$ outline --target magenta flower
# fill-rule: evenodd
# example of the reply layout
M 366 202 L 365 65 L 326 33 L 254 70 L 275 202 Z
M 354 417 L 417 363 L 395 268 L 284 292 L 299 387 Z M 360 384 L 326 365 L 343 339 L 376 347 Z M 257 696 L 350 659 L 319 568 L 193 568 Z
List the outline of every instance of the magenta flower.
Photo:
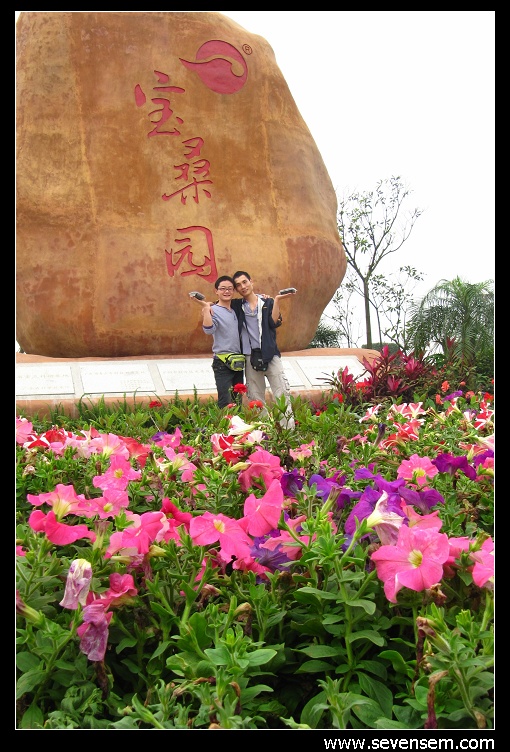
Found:
M 189 532 L 190 523 L 194 516 L 190 513 L 181 511 L 168 497 L 163 497 L 161 510 L 169 520 L 175 520 L 177 525 L 184 525 Z
M 474 583 L 479 587 L 486 587 L 491 590 L 494 586 L 494 543 L 492 539 L 488 538 L 483 543 L 480 550 L 471 553 L 471 559 L 475 562 L 472 573 Z
M 119 455 L 127 459 L 129 458 L 129 451 L 121 437 L 111 433 L 107 434 L 101 434 L 91 440 L 90 444 L 93 448 L 95 453 L 100 454 L 104 457 L 108 458 L 114 454 Z
M 289 454 L 295 461 L 299 461 L 303 460 L 308 457 L 312 456 L 313 452 L 313 448 L 315 445 L 315 441 L 312 441 L 306 444 L 301 444 L 298 448 L 294 449 L 289 449 Z
M 148 553 L 151 545 L 153 542 L 162 540 L 169 527 L 168 520 L 163 512 L 160 511 L 156 512 L 147 512 L 142 515 L 127 513 L 128 517 L 133 520 L 133 524 L 129 527 L 120 532 L 113 533 L 110 537 L 110 542 L 105 554 L 105 558 L 109 558 L 120 551 L 128 550 L 131 553 L 144 555 Z
M 384 583 L 384 590 L 389 602 L 397 603 L 397 595 L 401 588 L 405 587 L 418 592 L 427 589 L 440 582 L 443 575 L 443 564 L 447 561 L 449 553 L 448 536 L 432 528 L 422 529 L 416 526 L 410 527 L 401 525 L 396 545 L 383 545 L 371 555 L 371 559 L 375 562 L 378 576 Z
M 54 491 L 47 493 L 42 493 L 37 495 L 27 494 L 27 499 L 33 506 L 40 506 L 45 503 L 52 507 L 55 517 L 60 520 L 65 516 L 69 514 L 81 514 L 88 510 L 89 504 L 82 493 L 77 495 L 72 485 L 57 484 Z
M 108 626 L 111 620 L 113 614 L 106 612 L 105 604 L 95 601 L 83 609 L 83 623 L 77 628 L 77 633 L 80 637 L 80 650 L 92 661 L 100 661 L 104 660 L 107 646 L 108 636 Z
M 264 490 L 268 489 L 275 478 L 280 479 L 284 472 L 283 468 L 280 465 L 280 458 L 263 449 L 260 449 L 252 453 L 248 459 L 249 466 L 239 474 L 239 482 L 242 490 L 246 492 L 252 487 L 258 488 Z
M 88 529 L 85 524 L 81 524 L 72 526 L 59 522 L 56 518 L 55 513 L 51 510 L 46 516 L 41 510 L 36 510 L 30 514 L 28 522 L 29 526 L 36 532 L 44 532 L 49 541 L 57 545 L 66 545 L 74 542 L 82 538 L 89 538 L 93 543 L 96 539 L 96 534 Z
M 239 559 L 250 558 L 252 542 L 237 520 L 228 517 L 220 513 L 216 515 L 206 511 L 203 515 L 193 518 L 190 523 L 189 533 L 195 545 L 205 546 L 216 542 L 220 543 L 222 556 L 225 561 L 230 561 L 233 556 Z
M 238 522 L 245 531 L 254 536 L 263 536 L 277 527 L 281 515 L 284 496 L 282 488 L 279 480 L 274 479 L 265 495 L 261 498 L 256 498 L 254 494 L 250 494 L 247 498 L 244 505 L 244 517 Z
M 139 480 L 141 477 L 141 471 L 134 470 L 131 466 L 130 461 L 118 454 L 114 454 L 111 458 L 109 467 L 105 473 L 101 475 L 94 476 L 93 481 L 94 487 L 104 489 L 111 489 L 124 491 L 127 487 L 130 480 Z
M 405 479 L 420 487 L 428 485 L 430 480 L 438 473 L 438 469 L 428 457 L 421 457 L 414 453 L 409 459 L 402 462 L 397 471 L 397 477 Z
M 124 490 L 118 490 L 109 488 L 105 488 L 103 496 L 94 498 L 89 500 L 89 510 L 86 515 L 90 517 L 97 515 L 100 519 L 115 518 L 123 509 L 127 509 L 129 505 L 129 498 L 128 493 Z
M 80 558 L 73 561 L 70 566 L 66 581 L 64 596 L 59 605 L 72 610 L 76 610 L 79 605 L 85 606 L 90 587 L 92 576 L 92 567 L 89 561 Z
M 110 588 L 96 597 L 91 594 L 88 599 L 88 606 L 92 603 L 102 603 L 105 609 L 112 608 L 118 608 L 123 605 L 131 604 L 138 591 L 135 586 L 133 576 L 129 574 L 122 575 L 118 573 L 112 573 L 110 576 Z
M 23 445 L 30 440 L 34 440 L 35 436 L 33 432 L 33 424 L 26 419 L 28 418 L 20 418 L 16 417 L 16 443 L 22 445 Z

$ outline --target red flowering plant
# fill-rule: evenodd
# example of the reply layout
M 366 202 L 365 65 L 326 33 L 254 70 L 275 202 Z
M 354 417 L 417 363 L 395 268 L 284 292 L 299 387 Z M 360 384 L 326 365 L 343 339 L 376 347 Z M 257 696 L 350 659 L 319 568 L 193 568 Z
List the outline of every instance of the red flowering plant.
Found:
M 406 354 L 399 350 L 392 352 L 386 344 L 380 351 L 380 355 L 371 361 L 363 357 L 362 364 L 365 370 L 361 376 L 357 378 L 350 374 L 347 367 L 330 376 L 321 379 L 330 386 L 332 393 L 331 399 L 338 399 L 338 395 L 342 396 L 346 404 L 357 406 L 366 403 L 373 403 L 385 398 L 396 400 L 416 401 L 434 397 L 445 377 L 446 368 L 438 369 L 433 360 L 416 353 Z
M 16 417 L 17 729 L 305 729 L 402 731 L 470 729 L 480 735 L 493 728 L 494 614 L 494 398 L 484 391 L 466 395 L 459 383 L 443 377 L 436 386 L 441 401 L 404 399 L 401 385 L 420 371 L 419 360 L 382 356 L 360 383 L 344 370 L 321 410 L 301 399 L 292 399 L 297 430 L 283 435 L 268 403 L 266 416 L 258 406 L 238 405 L 226 412 L 213 401 L 177 400 L 160 408 L 87 408 L 86 418 L 53 414 L 50 420 Z M 374 402 L 374 384 L 391 393 Z M 155 430 L 148 416 L 167 422 Z

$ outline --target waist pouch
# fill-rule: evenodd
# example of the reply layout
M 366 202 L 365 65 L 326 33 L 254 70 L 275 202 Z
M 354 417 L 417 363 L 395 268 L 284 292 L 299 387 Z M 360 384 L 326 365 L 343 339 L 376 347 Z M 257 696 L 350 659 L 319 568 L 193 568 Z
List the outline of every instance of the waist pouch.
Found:
M 267 371 L 268 367 L 268 362 L 264 361 L 262 357 L 261 348 L 256 348 L 251 350 L 250 361 L 251 365 L 254 370 L 263 372 Z
M 234 371 L 243 371 L 245 367 L 245 356 L 241 354 L 231 353 L 224 353 L 216 355 L 227 367 Z

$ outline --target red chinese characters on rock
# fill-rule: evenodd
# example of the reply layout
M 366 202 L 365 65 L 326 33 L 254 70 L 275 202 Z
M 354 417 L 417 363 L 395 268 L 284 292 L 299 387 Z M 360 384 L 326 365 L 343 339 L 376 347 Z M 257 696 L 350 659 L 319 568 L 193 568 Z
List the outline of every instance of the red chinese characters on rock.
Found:
M 186 227 L 178 230 L 181 233 L 187 233 L 185 237 L 174 239 L 176 243 L 181 244 L 185 243 L 188 245 L 176 250 L 165 250 L 167 267 L 169 276 L 173 277 L 178 270 L 181 276 L 184 277 L 196 274 L 198 276 L 209 282 L 214 282 L 218 275 L 216 265 L 212 234 L 210 230 L 205 227 L 197 226 Z M 200 240 L 205 240 L 206 246 L 206 250 L 202 252 L 199 250 L 194 249 L 189 235 L 194 232 L 199 232 L 203 233 L 203 237 L 198 239 L 197 245 L 201 245 Z M 181 265 L 185 266 L 181 269 Z
M 176 230 L 187 235 L 182 238 L 175 238 L 175 243 L 180 244 L 187 243 L 183 248 L 165 250 L 167 271 L 170 277 L 174 277 L 178 272 L 183 277 L 195 274 L 213 283 L 217 276 L 217 272 L 212 234 L 210 229 L 200 226 L 192 226 Z M 210 200 L 211 192 L 205 186 L 212 186 L 213 182 L 209 177 L 210 169 L 210 161 L 201 157 L 201 151 L 204 145 L 204 139 L 196 136 L 182 141 L 184 162 L 172 166 L 178 173 L 174 179 L 178 181 L 186 181 L 185 185 L 170 193 L 163 193 L 162 199 L 167 202 L 178 196 L 182 205 L 186 205 L 189 196 L 197 205 L 200 200 L 200 191 Z M 155 126 L 146 136 L 150 137 L 163 135 L 170 136 L 181 136 L 181 131 L 176 127 L 168 130 L 170 118 L 174 117 L 174 121 L 180 128 L 184 123 L 183 119 L 175 114 L 170 100 L 160 96 L 154 96 L 150 101 L 158 107 L 149 113 L 150 122 Z M 157 78 L 164 85 L 152 87 L 156 94 L 164 93 L 184 94 L 186 89 L 176 86 L 170 85 L 170 76 L 160 71 L 153 71 Z M 189 234 L 197 231 L 204 233 L 207 250 L 200 255 L 200 251 L 194 250 Z M 148 100 L 139 83 L 135 87 L 135 102 L 138 107 L 144 106 Z M 158 113 L 160 118 L 154 118 Z

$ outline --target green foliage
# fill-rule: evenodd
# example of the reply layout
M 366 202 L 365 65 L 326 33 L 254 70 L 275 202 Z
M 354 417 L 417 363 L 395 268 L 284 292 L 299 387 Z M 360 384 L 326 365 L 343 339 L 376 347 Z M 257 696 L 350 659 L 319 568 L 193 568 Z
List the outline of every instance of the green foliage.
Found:
M 268 419 L 260 423 L 255 409 L 237 406 L 229 410 L 264 432 L 259 444 L 288 472 L 297 471 L 304 484 L 294 497 L 288 496 L 277 530 L 289 534 L 298 555 L 264 574 L 236 567 L 218 558 L 218 544 L 196 545 L 182 524 L 177 538 L 154 540 L 147 555 L 134 562 L 126 550 L 105 557 L 111 538 L 132 524 L 129 516 L 161 510 L 164 498 L 195 517 L 207 512 L 240 520 L 248 496 L 264 497 L 265 486 L 243 490 L 238 476 L 257 447 L 241 438 L 231 461 L 212 451 L 212 434 L 228 435 L 232 419 L 211 400 L 155 401 L 154 408 L 81 404 L 79 417 L 70 419 L 57 412 L 49 421 L 33 420 L 33 430 L 47 440 L 17 444 L 16 541 L 25 554 L 17 557 L 17 728 L 22 729 L 357 729 L 492 728 L 493 718 L 493 596 L 491 589 L 474 585 L 468 556 L 457 560 L 454 575 L 426 591 L 401 590 L 396 604 L 389 602 L 370 556 L 381 543 L 364 520 L 349 537 L 344 528 L 355 501 L 371 484 L 376 473 L 389 484 L 396 480 L 400 463 L 414 454 L 435 459 L 439 447 L 458 456 L 469 451 L 462 446 L 486 446 L 494 428 L 484 395 L 462 396 L 440 405 L 427 401 L 414 438 L 405 437 L 406 418 L 396 410 L 418 386 L 418 378 L 397 394 L 388 394 L 388 378 L 402 378 L 407 369 L 424 375 L 419 388 L 431 392 L 424 362 L 413 363 L 383 350 L 370 372 L 380 413 L 367 416 L 368 399 L 342 371 L 318 409 L 301 398 L 292 399 L 297 431 L 284 431 L 279 424 L 282 406 L 270 406 Z M 141 477 L 128 483 L 129 508 L 112 517 L 86 519 L 77 514 L 64 517 L 65 524 L 85 524 L 98 535 L 95 542 L 82 538 L 73 543 L 55 544 L 28 522 L 35 508 L 26 496 L 52 493 L 58 484 L 70 486 L 88 500 L 102 495 L 93 480 L 108 470 L 110 457 L 102 454 L 56 449 L 68 432 L 83 437 L 92 431 L 135 439 L 148 449 L 145 463 L 135 454 L 129 460 Z M 113 608 L 104 660 L 92 661 L 82 652 L 79 629 L 83 622 L 83 603 L 74 610 L 61 606 L 70 564 L 79 557 L 92 566 L 91 593 L 105 593 L 112 574 L 133 574 L 137 592 Z M 437 474 L 432 483 L 445 502 L 437 506 L 444 534 L 456 538 L 467 536 L 479 546 L 494 530 L 493 475 L 489 467 L 478 467 L 475 480 L 461 472 Z M 155 441 L 159 433 L 173 437 L 179 428 L 181 447 L 194 465 L 193 480 L 183 480 L 177 465 Z M 339 479 L 346 498 L 334 491 L 324 500 L 310 476 Z M 379 435 L 379 423 L 387 424 L 400 437 L 385 444 Z M 486 422 L 475 428 L 474 417 L 483 413 Z

